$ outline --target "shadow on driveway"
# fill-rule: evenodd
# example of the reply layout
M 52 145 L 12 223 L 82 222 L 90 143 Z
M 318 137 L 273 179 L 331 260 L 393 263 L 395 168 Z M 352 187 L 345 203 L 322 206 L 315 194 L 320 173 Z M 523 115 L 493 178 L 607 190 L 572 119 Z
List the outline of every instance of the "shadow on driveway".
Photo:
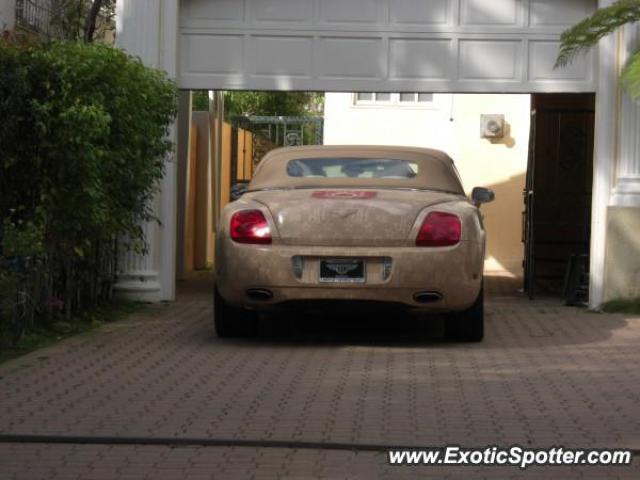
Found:
M 485 340 L 479 344 L 454 343 L 443 338 L 445 317 L 441 315 L 411 316 L 395 309 L 381 306 L 364 308 L 346 303 L 339 307 L 325 308 L 320 305 L 309 309 L 261 315 L 257 337 L 247 339 L 219 340 L 213 332 L 213 322 L 207 325 L 209 331 L 203 334 L 221 342 L 252 347 L 282 345 L 294 346 L 317 345 L 336 345 L 397 346 L 435 348 L 471 348 L 481 350 L 497 348 L 534 348 L 599 343 L 611 338 L 617 330 L 625 328 L 631 322 L 640 320 L 617 314 L 598 314 L 582 308 L 564 306 L 561 298 L 549 296 L 531 301 L 519 291 L 521 284 L 518 278 L 498 275 L 486 276 L 485 323 Z M 178 300 L 196 300 L 211 302 L 213 287 L 213 275 L 204 273 L 180 284 Z

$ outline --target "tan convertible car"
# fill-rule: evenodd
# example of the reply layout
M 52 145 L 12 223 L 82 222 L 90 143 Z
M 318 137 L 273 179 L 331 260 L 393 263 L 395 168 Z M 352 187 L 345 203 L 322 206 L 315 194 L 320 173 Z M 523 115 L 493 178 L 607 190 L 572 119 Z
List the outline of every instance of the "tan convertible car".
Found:
M 259 165 L 244 194 L 223 209 L 216 235 L 216 281 L 214 305 L 215 328 L 220 337 L 245 335 L 253 332 L 258 312 L 312 302 L 339 303 L 379 302 L 400 306 L 419 313 L 445 313 L 445 331 L 451 339 L 479 342 L 483 337 L 483 270 L 485 246 L 485 234 L 478 206 L 494 199 L 493 191 L 475 187 L 470 200 L 466 197 L 453 161 L 443 152 L 429 149 L 367 146 L 315 146 L 277 149 L 266 155 Z

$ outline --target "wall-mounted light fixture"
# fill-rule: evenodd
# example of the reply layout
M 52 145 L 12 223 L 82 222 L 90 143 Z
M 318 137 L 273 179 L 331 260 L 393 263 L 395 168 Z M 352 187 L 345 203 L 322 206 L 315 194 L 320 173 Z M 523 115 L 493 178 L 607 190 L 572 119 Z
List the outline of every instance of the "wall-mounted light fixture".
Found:
M 502 138 L 505 134 L 505 122 L 503 114 L 481 114 L 480 119 L 480 134 L 481 138 Z

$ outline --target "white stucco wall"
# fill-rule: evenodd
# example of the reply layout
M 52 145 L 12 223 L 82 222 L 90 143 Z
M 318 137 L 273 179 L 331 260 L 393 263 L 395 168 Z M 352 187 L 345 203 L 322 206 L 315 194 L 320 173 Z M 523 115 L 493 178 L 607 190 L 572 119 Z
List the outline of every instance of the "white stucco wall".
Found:
M 452 94 L 435 94 L 433 105 L 424 106 L 370 105 L 355 105 L 353 93 L 325 93 L 325 133 L 324 138 L 326 144 L 352 144 L 401 145 L 447 149 L 452 143 L 451 138 L 452 130 L 449 120 Z
M 468 193 L 475 186 L 487 186 L 496 192 L 496 202 L 483 206 L 488 236 L 486 270 L 491 271 L 506 271 L 518 276 L 522 274 L 523 247 L 521 241 L 523 204 L 522 199 L 527 163 L 530 116 L 530 95 L 470 94 L 435 94 L 433 104 L 426 107 L 408 106 L 356 106 L 352 93 L 327 93 L 325 99 L 325 144 L 356 144 L 403 145 L 436 148 L 446 151 L 455 161 Z M 505 138 L 491 141 L 480 137 L 480 114 L 504 114 L 507 126 Z
M 0 31 L 13 29 L 15 25 L 15 0 L 0 0 Z

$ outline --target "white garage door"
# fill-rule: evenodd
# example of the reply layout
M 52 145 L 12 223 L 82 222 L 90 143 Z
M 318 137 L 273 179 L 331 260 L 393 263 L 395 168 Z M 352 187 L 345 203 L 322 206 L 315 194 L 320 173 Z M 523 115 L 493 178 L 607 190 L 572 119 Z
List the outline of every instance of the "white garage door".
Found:
M 596 0 L 182 0 L 180 24 L 180 87 L 195 89 L 256 89 L 346 91 L 502 92 L 575 92 L 594 91 L 594 59 L 591 55 L 580 59 L 567 68 L 553 70 L 560 32 L 595 10 Z

